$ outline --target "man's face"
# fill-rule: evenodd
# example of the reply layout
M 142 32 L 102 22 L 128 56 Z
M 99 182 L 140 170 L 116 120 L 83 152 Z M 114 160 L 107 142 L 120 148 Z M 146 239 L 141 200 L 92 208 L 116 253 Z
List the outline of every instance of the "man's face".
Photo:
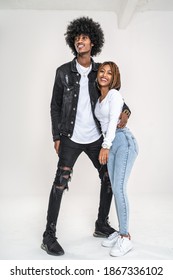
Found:
M 91 53 L 91 51 L 93 44 L 92 44 L 90 39 L 89 36 L 85 35 L 86 34 L 83 34 L 76 36 L 74 40 L 74 45 L 77 52 L 79 54 Z

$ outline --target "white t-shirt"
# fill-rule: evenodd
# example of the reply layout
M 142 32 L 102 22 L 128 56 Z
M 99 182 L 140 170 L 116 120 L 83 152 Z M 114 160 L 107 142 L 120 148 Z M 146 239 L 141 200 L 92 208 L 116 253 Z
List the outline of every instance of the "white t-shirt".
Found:
M 109 147 L 111 147 L 113 139 L 115 138 L 115 134 L 118 122 L 119 122 L 119 117 L 122 111 L 122 109 L 124 102 L 120 92 L 114 89 L 111 89 L 106 96 L 101 102 L 98 100 L 96 104 L 95 110 L 95 114 L 98 120 L 100 121 L 102 132 L 104 136 L 104 140 L 103 144 L 105 144 Z
M 76 116 L 75 124 L 72 137 L 71 136 L 71 140 L 77 143 L 84 144 L 91 143 L 99 139 L 101 135 L 98 129 L 94 120 L 92 112 L 90 99 L 88 87 L 88 75 L 91 70 L 92 65 L 89 66 L 91 67 L 86 68 L 82 66 L 77 62 L 76 63 L 77 69 L 80 74 L 81 74 L 80 85 L 79 97 L 78 102 Z

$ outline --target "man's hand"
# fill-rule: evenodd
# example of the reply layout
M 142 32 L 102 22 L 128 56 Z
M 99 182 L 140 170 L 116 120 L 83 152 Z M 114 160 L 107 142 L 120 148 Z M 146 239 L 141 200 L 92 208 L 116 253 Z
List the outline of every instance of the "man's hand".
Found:
M 124 128 L 126 125 L 128 121 L 128 115 L 124 112 L 123 111 L 120 115 L 120 121 L 117 126 L 119 128 Z
M 57 155 L 59 152 L 60 140 L 56 140 L 54 143 L 54 147 L 56 151 Z
M 107 163 L 109 154 L 109 149 L 101 148 L 99 155 L 99 160 L 100 164 L 104 165 L 105 164 Z

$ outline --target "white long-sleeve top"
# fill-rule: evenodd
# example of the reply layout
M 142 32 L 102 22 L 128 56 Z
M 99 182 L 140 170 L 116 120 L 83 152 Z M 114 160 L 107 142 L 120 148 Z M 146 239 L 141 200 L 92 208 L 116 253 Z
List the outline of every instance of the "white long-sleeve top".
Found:
M 117 125 L 119 121 L 119 117 L 122 111 L 122 109 L 124 102 L 120 92 L 114 89 L 111 89 L 106 96 L 101 102 L 98 100 L 96 104 L 95 110 L 95 114 L 97 118 L 100 122 L 102 131 L 104 137 L 104 141 L 102 145 L 106 144 L 105 145 L 110 148 L 115 137 L 115 136 Z

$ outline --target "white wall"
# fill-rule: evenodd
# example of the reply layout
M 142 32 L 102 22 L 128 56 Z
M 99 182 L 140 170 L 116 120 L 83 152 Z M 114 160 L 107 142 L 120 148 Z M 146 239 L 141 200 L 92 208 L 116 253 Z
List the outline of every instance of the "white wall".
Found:
M 107 12 L 89 12 L 31 11 L 0 11 L 0 98 L 1 143 L 0 148 L 1 169 L 0 188 L 1 195 L 10 195 L 21 194 L 27 195 L 48 194 L 52 183 L 56 167 L 57 157 L 53 149 L 51 130 L 49 107 L 56 67 L 72 59 L 71 51 L 65 43 L 64 34 L 69 21 L 79 16 L 87 15 L 100 23 L 105 33 L 106 42 L 101 55 L 95 58 L 96 61 L 115 60 L 120 67 L 122 78 L 122 89 L 126 102 L 133 112 L 128 125 L 134 133 L 140 146 L 140 153 L 133 170 L 129 183 L 129 187 L 132 192 L 171 192 L 173 179 L 172 164 L 173 153 L 172 144 L 172 114 L 173 88 L 172 84 L 173 40 L 173 12 L 149 12 L 136 15 L 126 30 L 119 30 L 117 27 L 115 14 Z M 75 166 L 73 178 L 69 186 L 77 191 L 91 191 L 99 182 L 96 171 L 86 156 L 82 155 Z M 86 172 L 90 171 L 90 177 Z

